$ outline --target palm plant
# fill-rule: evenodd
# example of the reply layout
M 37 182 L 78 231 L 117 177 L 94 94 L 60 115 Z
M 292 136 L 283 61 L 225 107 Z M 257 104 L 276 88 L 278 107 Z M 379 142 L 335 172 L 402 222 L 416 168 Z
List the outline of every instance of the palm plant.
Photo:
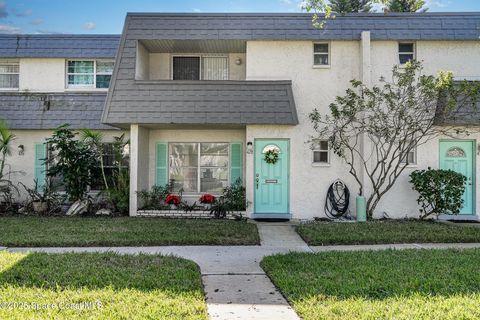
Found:
M 0 180 L 3 176 L 3 173 L 5 165 L 6 157 L 11 154 L 11 148 L 13 141 L 16 137 L 15 136 L 10 130 L 7 125 L 5 121 L 1 120 L 0 121 Z
M 100 163 L 100 167 L 102 175 L 103 180 L 105 185 L 105 189 L 108 190 L 109 188 L 108 182 L 106 177 L 103 158 L 103 135 L 101 132 L 88 129 L 82 129 L 81 132 L 82 140 L 90 146 L 98 156 Z

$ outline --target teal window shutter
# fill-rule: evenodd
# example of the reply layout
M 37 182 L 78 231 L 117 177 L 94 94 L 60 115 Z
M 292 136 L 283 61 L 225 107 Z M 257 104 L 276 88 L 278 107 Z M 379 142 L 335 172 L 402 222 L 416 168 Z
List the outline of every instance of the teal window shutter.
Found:
M 243 161 L 242 144 L 240 143 L 232 143 L 230 146 L 230 183 L 232 184 L 237 181 L 236 180 L 240 178 L 243 182 Z
M 45 163 L 46 153 L 46 145 L 43 143 L 36 143 L 35 146 L 35 162 L 34 177 L 37 181 L 37 191 L 41 191 L 45 185 L 46 179 L 46 167 Z
M 168 182 L 168 145 L 165 143 L 157 143 L 156 148 L 156 183 L 154 183 L 158 186 L 163 186 L 167 184 Z

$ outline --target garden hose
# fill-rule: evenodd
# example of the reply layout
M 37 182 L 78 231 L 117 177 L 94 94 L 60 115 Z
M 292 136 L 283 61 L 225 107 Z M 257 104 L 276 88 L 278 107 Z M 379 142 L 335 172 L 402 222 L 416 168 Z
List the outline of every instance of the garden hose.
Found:
M 333 183 L 332 183 L 328 189 L 324 207 L 325 213 L 328 218 L 335 219 L 339 218 L 346 214 L 348 211 L 349 202 L 350 198 L 350 193 L 348 188 L 343 181 L 337 180 Z

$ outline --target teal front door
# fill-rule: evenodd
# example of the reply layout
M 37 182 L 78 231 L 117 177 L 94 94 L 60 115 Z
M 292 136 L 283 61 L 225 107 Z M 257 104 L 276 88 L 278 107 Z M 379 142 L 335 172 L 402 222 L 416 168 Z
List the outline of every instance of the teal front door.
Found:
M 440 168 L 455 171 L 464 175 L 467 179 L 465 190 L 463 197 L 463 207 L 459 213 L 463 215 L 468 215 L 475 214 L 474 207 L 475 192 L 474 147 L 474 141 L 450 140 L 444 140 L 440 142 Z
M 289 140 L 255 140 L 255 150 L 254 195 L 254 209 L 256 214 L 289 214 Z M 268 163 L 265 159 L 265 155 L 269 150 L 273 150 L 278 153 L 278 160 L 274 163 Z

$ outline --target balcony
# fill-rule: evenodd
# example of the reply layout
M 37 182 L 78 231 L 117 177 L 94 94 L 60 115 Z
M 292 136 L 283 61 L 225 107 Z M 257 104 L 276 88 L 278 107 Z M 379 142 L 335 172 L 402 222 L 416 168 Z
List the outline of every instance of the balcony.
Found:
M 136 47 L 135 62 L 135 80 L 245 80 L 246 70 L 245 59 L 246 61 L 246 45 L 245 41 L 203 41 L 193 40 L 187 41 L 175 40 L 138 40 Z
M 194 126 L 201 127 L 244 127 L 250 124 L 298 125 L 291 81 L 246 81 L 246 42 L 239 40 L 131 40 L 119 49 L 120 54 L 117 58 L 117 68 L 114 73 L 102 118 L 102 122 L 127 129 L 132 124 L 140 124 L 147 127 L 162 128 Z

